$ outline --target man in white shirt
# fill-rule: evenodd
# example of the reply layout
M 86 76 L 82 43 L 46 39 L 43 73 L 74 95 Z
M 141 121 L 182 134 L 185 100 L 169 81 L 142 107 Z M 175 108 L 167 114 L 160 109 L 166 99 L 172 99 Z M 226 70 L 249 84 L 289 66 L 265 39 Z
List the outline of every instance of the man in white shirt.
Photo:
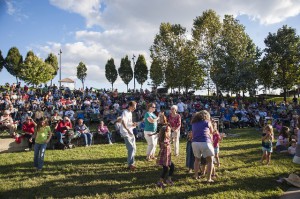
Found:
M 184 105 L 186 105 L 182 102 L 180 101 L 182 100 L 178 100 L 178 104 L 177 105 L 178 109 L 178 113 L 183 113 L 184 111 Z
M 132 113 L 136 108 L 136 102 L 134 101 L 130 101 L 128 104 L 128 108 L 124 110 L 121 117 L 122 121 L 121 122 L 122 124 L 120 128 L 120 133 L 123 138 L 124 138 L 126 146 L 128 153 L 127 161 L 128 163 L 128 168 L 131 170 L 135 170 L 136 166 L 134 165 L 135 161 L 136 146 L 135 137 L 133 133 L 133 129 L 138 125 L 136 123 L 132 121 Z

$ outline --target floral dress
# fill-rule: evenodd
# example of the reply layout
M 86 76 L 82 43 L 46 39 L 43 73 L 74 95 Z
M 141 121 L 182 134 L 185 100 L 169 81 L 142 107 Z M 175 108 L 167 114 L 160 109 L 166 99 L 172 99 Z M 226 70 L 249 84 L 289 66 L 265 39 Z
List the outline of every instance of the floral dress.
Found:
M 170 166 L 171 164 L 171 153 L 170 142 L 170 138 L 165 138 L 165 140 L 164 141 L 159 143 L 160 149 L 158 156 L 159 157 L 157 161 L 157 164 L 163 166 Z

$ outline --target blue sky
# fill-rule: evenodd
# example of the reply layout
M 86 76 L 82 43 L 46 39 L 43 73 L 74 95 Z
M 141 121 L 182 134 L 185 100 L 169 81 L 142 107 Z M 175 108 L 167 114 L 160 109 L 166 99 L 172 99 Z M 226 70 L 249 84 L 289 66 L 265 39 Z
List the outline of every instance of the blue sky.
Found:
M 296 29 L 299 35 L 300 23 L 300 0 L 254 0 L 250 1 L 234 0 L 223 1 L 219 0 L 141 0 L 0 0 L 0 49 L 4 58 L 11 47 L 16 46 L 24 58 L 30 49 L 44 60 L 50 52 L 57 54 L 62 48 L 62 78 L 68 77 L 76 80 L 77 89 L 82 86 L 80 81 L 76 79 L 76 67 L 80 61 L 84 62 L 89 70 L 85 86 L 99 88 L 108 88 L 112 86 L 106 81 L 104 70 L 107 59 L 113 58 L 118 69 L 121 57 L 143 54 L 146 58 L 148 67 L 150 66 L 149 49 L 156 33 L 158 33 L 160 22 L 178 23 L 185 27 L 190 32 L 194 19 L 208 9 L 213 9 L 222 17 L 226 14 L 234 15 L 245 27 L 247 33 L 260 48 L 264 48 L 264 40 L 269 32 L 273 33 L 286 24 Z M 0 84 L 15 82 L 15 78 L 10 76 L 4 68 L 0 73 Z M 123 92 L 127 89 L 119 77 L 114 87 Z M 129 88 L 133 88 L 133 81 L 129 84 Z M 59 77 L 54 78 L 56 85 Z

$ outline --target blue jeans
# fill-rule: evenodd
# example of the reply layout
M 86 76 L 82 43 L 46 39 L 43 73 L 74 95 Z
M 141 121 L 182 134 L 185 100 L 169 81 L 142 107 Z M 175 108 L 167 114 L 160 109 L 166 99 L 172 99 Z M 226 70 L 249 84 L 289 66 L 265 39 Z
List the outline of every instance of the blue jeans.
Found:
M 86 145 L 91 145 L 92 143 L 92 139 L 93 135 L 90 133 L 80 133 L 80 137 L 83 138 L 84 138 L 85 144 Z
M 136 147 L 135 136 L 131 136 L 133 137 L 124 137 L 125 143 L 127 150 L 128 154 L 127 161 L 129 166 L 132 165 L 134 165 L 135 159 Z
M 64 144 L 62 137 L 65 136 L 67 140 L 67 144 L 70 144 L 71 142 L 72 137 L 68 136 L 67 133 L 63 134 L 60 132 L 56 132 L 56 135 L 58 142 L 61 142 L 59 143 Z
M 35 143 L 34 148 L 34 167 L 36 167 L 38 169 L 42 169 L 43 165 L 44 165 L 44 160 L 46 148 L 47 144 L 41 144 Z

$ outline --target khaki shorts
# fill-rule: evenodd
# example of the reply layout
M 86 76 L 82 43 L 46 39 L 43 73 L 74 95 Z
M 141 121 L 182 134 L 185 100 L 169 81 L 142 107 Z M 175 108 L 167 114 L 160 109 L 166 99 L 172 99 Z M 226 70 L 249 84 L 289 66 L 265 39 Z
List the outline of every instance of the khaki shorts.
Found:
M 213 143 L 201 142 L 192 142 L 192 146 L 193 152 L 195 157 L 199 159 L 201 158 L 201 154 L 205 159 L 207 157 L 214 156 L 214 148 L 212 144 Z

